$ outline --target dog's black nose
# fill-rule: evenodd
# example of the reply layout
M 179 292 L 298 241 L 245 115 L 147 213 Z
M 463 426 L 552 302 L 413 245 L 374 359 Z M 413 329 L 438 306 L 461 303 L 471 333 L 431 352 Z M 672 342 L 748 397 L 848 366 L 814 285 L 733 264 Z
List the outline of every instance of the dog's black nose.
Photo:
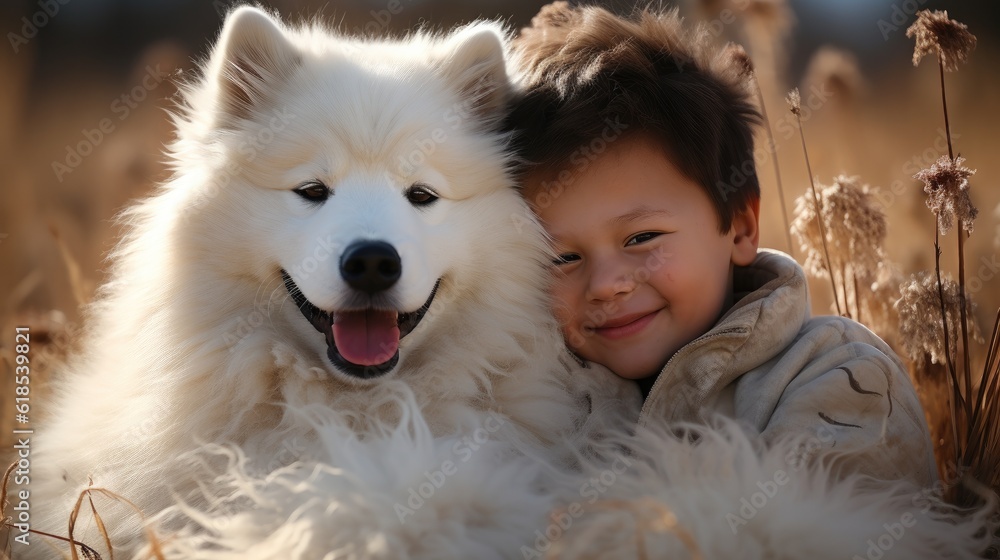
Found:
M 401 260 L 393 246 L 383 241 L 362 241 L 350 245 L 343 253 L 340 263 L 340 270 L 342 278 L 353 288 L 371 294 L 389 289 L 397 282 L 401 275 Z

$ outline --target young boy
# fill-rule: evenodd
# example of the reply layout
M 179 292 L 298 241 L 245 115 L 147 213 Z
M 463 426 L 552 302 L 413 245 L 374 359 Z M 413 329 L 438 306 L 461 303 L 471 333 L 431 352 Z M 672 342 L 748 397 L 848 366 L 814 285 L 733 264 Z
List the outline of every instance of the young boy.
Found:
M 904 478 L 928 486 L 938 479 L 924 414 L 904 367 L 886 344 L 862 325 L 836 315 L 811 318 L 806 279 L 800 265 L 783 253 L 758 249 L 759 185 L 754 169 L 752 125 L 759 120 L 733 62 L 713 57 L 684 31 L 676 13 L 643 12 L 627 20 L 596 7 L 572 7 L 561 1 L 544 8 L 514 43 L 521 91 L 510 116 L 510 127 L 517 131 L 517 150 L 526 163 L 522 175 L 524 194 L 550 234 L 558 253 L 552 299 L 568 345 L 579 358 L 606 366 L 620 376 L 638 381 L 645 397 L 639 423 L 696 421 L 709 412 L 739 419 L 760 432 L 765 443 L 788 435 L 805 435 L 814 446 L 848 452 L 841 465 L 882 479 Z

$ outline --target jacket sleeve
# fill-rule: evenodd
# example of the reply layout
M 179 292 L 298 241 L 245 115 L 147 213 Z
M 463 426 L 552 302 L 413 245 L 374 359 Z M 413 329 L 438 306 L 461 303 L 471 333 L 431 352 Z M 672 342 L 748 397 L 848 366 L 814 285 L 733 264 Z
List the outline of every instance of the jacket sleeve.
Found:
M 812 340 L 824 339 L 828 342 L 813 348 L 813 358 L 785 387 L 761 435 L 767 443 L 787 436 L 804 435 L 809 438 L 802 451 L 807 457 L 824 449 L 835 450 L 841 473 L 860 472 L 881 479 L 908 479 L 922 486 L 931 486 L 938 478 L 926 418 L 908 374 L 900 361 L 886 344 L 861 325 L 841 318 L 828 318 L 816 327 Z

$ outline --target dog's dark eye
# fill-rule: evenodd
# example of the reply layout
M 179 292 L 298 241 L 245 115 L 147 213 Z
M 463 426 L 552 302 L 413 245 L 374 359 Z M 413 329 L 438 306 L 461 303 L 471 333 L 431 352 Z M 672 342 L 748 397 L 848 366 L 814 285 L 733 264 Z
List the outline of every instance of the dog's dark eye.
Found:
M 406 192 L 406 199 L 412 204 L 416 206 L 425 206 L 431 204 L 437 200 L 438 196 L 426 186 L 417 184 L 410 187 Z
M 320 182 L 314 181 L 303 184 L 294 190 L 295 193 L 307 201 L 315 203 L 321 203 L 328 199 L 331 193 L 328 187 Z

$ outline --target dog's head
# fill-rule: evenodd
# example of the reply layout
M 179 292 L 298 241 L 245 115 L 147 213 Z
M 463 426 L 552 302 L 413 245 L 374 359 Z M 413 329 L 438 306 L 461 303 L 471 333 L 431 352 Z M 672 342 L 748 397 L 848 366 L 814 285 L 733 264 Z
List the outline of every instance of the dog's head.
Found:
M 514 269 L 531 269 L 544 259 L 542 237 L 511 182 L 504 137 L 497 129 L 511 91 L 505 62 L 507 38 L 501 26 L 487 22 L 474 23 L 445 36 L 418 34 L 402 40 L 350 39 L 318 27 L 291 30 L 258 9 L 242 7 L 230 14 L 205 69 L 205 78 L 189 90 L 189 112 L 179 127 L 178 166 L 193 165 L 190 175 L 203 177 L 185 203 L 198 247 L 211 246 L 213 257 L 227 273 L 265 283 L 279 278 L 290 298 L 282 307 L 298 341 L 306 340 L 335 375 L 354 381 L 377 378 L 394 371 L 435 320 L 436 310 L 470 297 L 497 298 L 477 291 L 498 290 L 501 277 L 539 287 Z

